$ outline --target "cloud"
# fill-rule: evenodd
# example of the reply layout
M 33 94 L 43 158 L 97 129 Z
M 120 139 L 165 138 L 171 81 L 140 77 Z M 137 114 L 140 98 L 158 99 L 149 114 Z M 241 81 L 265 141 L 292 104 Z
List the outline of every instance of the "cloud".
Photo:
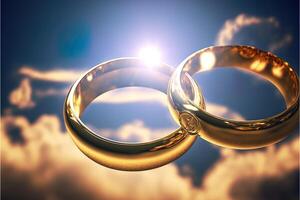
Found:
M 61 130 L 61 124 L 57 116 L 51 115 L 43 115 L 31 124 L 25 117 L 8 115 L 2 117 L 1 123 L 2 197 L 6 199 L 75 199 L 155 199 L 200 199 L 213 200 L 250 199 L 254 197 L 258 199 L 265 199 L 266 195 L 272 194 L 277 195 L 287 194 L 298 197 L 297 191 L 291 190 L 290 185 L 295 182 L 295 173 L 297 174 L 299 166 L 299 137 L 278 147 L 272 147 L 258 151 L 241 152 L 231 151 L 222 151 L 222 157 L 213 165 L 205 176 L 200 186 L 192 185 L 192 179 L 193 169 L 187 166 L 185 168 L 186 173 L 191 176 L 181 176 L 178 167 L 173 163 L 157 169 L 141 172 L 125 172 L 108 169 L 95 163 L 82 154 L 75 146 L 68 135 Z M 12 135 L 19 137 L 22 143 L 12 139 Z M 267 184 L 269 188 L 259 187 Z M 147 128 L 140 126 L 142 131 Z
M 290 142 L 285 144 L 278 148 L 274 146 L 261 150 L 253 151 L 249 151 L 246 153 L 241 153 L 231 150 L 221 150 L 223 155 L 215 165 L 210 170 L 206 175 L 203 183 L 204 193 L 209 194 L 211 199 L 269 199 L 270 195 L 276 196 L 280 196 L 284 193 L 289 193 L 294 196 L 299 196 L 299 191 L 293 191 L 293 184 L 291 188 L 287 185 L 289 184 L 296 182 L 292 179 L 289 181 L 283 179 L 290 178 L 292 173 L 296 179 L 299 167 L 299 136 Z M 280 184 L 276 184 L 272 185 L 272 181 L 269 180 L 279 180 Z M 218 188 L 218 193 L 211 193 L 212 188 Z M 268 185 L 269 189 L 261 187 L 263 182 Z M 287 186 L 282 184 L 286 182 Z M 284 200 L 289 198 L 280 198 Z M 284 180 L 284 182 L 280 182 L 280 180 Z M 271 199 L 278 199 L 277 197 Z
M 1 148 L 3 174 L 2 193 L 5 199 L 20 199 L 24 195 L 30 199 L 64 199 L 68 198 L 75 199 L 164 199 L 194 199 L 196 190 L 193 186 L 190 178 L 185 178 L 180 176 L 177 168 L 173 163 L 154 170 L 142 172 L 124 172 L 112 170 L 101 166 L 88 159 L 74 145 L 68 135 L 62 132 L 60 128 L 61 124 L 56 116 L 44 115 L 31 124 L 25 117 L 4 117 L 2 121 L 1 132 L 2 143 Z M 12 142 L 7 131 L 10 127 L 17 127 L 24 142 L 20 144 Z
M 34 95 L 40 98 L 42 98 L 52 96 L 66 96 L 68 92 L 68 88 L 63 89 L 49 88 L 47 89 L 42 90 L 40 89 L 35 89 L 34 91 Z
M 258 46 L 260 48 L 266 49 L 273 52 L 278 50 L 286 46 L 291 43 L 293 37 L 289 34 L 283 32 L 285 31 L 280 27 L 279 21 L 274 17 L 270 17 L 266 18 L 254 16 L 247 15 L 242 13 L 233 19 L 226 20 L 223 26 L 218 33 L 215 44 L 218 45 L 241 44 Z
M 39 80 L 52 82 L 71 83 L 75 82 L 78 78 L 80 75 L 84 73 L 83 71 L 67 70 L 60 69 L 56 70 L 41 71 L 28 66 L 24 66 L 20 68 L 19 73 L 29 78 Z
M 9 97 L 9 101 L 11 104 L 16 106 L 21 109 L 30 108 L 34 107 L 35 104 L 34 103 L 32 100 L 32 88 L 30 82 L 31 81 L 27 78 L 26 78 L 22 80 L 19 86 L 10 93 Z
M 97 98 L 95 102 L 99 103 L 120 104 L 132 103 L 149 102 L 153 102 L 158 103 L 162 105 L 167 105 L 167 98 L 165 94 L 156 90 L 147 88 L 137 87 L 128 87 L 130 88 L 122 89 L 118 89 L 107 92 Z
M 137 103 L 154 102 L 166 107 L 168 106 L 168 103 L 166 95 L 161 92 L 146 88 L 126 88 L 128 89 L 114 90 L 106 93 L 97 98 L 95 102 L 98 103 L 123 104 L 130 103 Z M 206 107 L 207 111 L 211 113 L 225 118 L 239 120 L 243 120 L 244 118 L 238 113 L 225 106 L 213 103 L 208 102 L 207 104 L 206 102 Z
M 244 120 L 245 118 L 243 116 L 236 112 L 231 110 L 231 109 L 225 106 L 213 103 L 209 103 L 209 101 L 206 105 L 206 111 L 210 113 L 224 118 L 238 120 Z
M 166 95 L 161 92 L 152 89 L 146 88 L 131 87 L 124 89 L 118 89 L 107 92 L 97 98 L 92 102 L 97 103 L 119 104 L 136 103 L 145 103 L 149 102 L 153 103 L 157 103 L 163 106 L 167 107 L 168 105 L 167 99 Z M 233 111 L 229 108 L 225 106 L 212 103 L 208 102 L 206 106 L 208 112 L 223 117 L 231 119 L 240 120 L 245 119 L 241 115 Z M 59 90 L 52 89 L 48 90 L 36 92 L 40 97 L 56 95 L 63 95 L 67 93 L 67 90 Z
M 103 94 L 94 100 L 93 103 L 121 104 L 136 103 L 145 103 L 149 102 L 153 103 L 157 103 L 163 106 L 167 107 L 168 105 L 167 99 L 166 95 L 161 92 L 157 91 L 153 89 L 136 87 L 130 87 L 125 89 L 118 89 L 107 92 Z M 40 89 L 33 89 L 33 93 L 28 79 L 23 79 L 27 81 L 21 83 L 22 87 L 26 88 L 26 91 L 30 91 L 30 95 L 24 92 L 19 92 L 20 88 L 15 89 L 18 91 L 18 98 L 14 98 L 11 102 L 16 101 L 14 102 L 19 102 L 20 105 L 24 104 L 30 100 L 31 102 L 31 96 L 42 98 L 52 96 L 65 96 L 69 90 L 67 88 L 61 89 L 50 88 L 42 90 Z M 241 115 L 225 106 L 207 102 L 206 108 L 207 106 L 207 111 L 213 114 L 223 117 L 231 119 L 241 120 L 245 119 Z M 24 99 L 29 99 L 26 101 L 22 100 Z M 11 103 L 15 105 L 17 103 Z
M 273 43 L 274 44 L 270 44 L 269 49 L 272 52 L 276 51 L 281 48 L 291 43 L 292 41 L 292 36 L 290 34 L 286 34 L 283 38 L 278 41 Z
M 279 22 L 273 17 L 267 18 L 262 18 L 253 16 L 249 16 L 244 14 L 239 14 L 235 19 L 231 20 L 226 20 L 222 28 L 219 32 L 216 40 L 216 44 L 219 45 L 225 45 L 230 44 L 236 34 L 244 27 L 256 25 L 264 23 L 270 24 L 274 26 L 279 26 Z
M 266 177 L 249 177 L 243 178 L 237 181 L 232 185 L 232 189 L 231 196 L 236 200 L 253 200 L 251 199 L 260 200 L 264 200 L 269 199 L 276 200 L 289 199 L 293 200 L 299 199 L 299 170 L 295 169 L 290 172 L 283 172 L 282 175 L 277 176 L 273 177 L 274 176 Z M 274 192 L 274 187 L 276 189 Z
M 172 132 L 176 130 L 173 128 L 153 129 L 151 129 L 147 127 L 145 127 L 144 122 L 140 120 L 136 120 L 128 123 L 115 130 L 107 129 L 100 129 L 99 132 L 102 136 L 113 139 L 116 139 L 120 141 L 127 142 L 148 142 L 163 137 Z
M 127 88 L 126 90 L 124 89 L 114 90 L 106 93 L 97 98 L 95 102 L 98 103 L 122 104 L 130 103 L 147 102 L 153 102 L 161 104 L 163 106 L 168 106 L 167 98 L 166 95 L 160 92 L 151 89 L 145 88 Z M 231 119 L 239 120 L 243 120 L 244 118 L 238 113 L 233 111 L 229 108 L 225 106 L 212 103 L 208 102 L 206 106 L 207 111 L 213 114 L 223 117 Z

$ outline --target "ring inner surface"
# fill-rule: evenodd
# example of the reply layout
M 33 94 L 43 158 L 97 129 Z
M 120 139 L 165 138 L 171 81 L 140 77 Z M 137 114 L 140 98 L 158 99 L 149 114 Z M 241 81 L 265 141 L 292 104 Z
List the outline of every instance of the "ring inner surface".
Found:
M 100 95 L 111 90 L 121 88 L 134 86 L 137 87 L 144 87 L 154 89 L 163 92 L 165 95 L 167 92 L 168 82 L 175 68 L 162 64 L 153 68 L 138 60 L 132 59 L 120 60 L 116 60 L 111 63 L 102 64 L 95 67 L 83 76 L 75 85 L 73 93 L 73 110 L 78 122 L 87 129 L 90 129 L 84 125 L 79 118 L 89 104 Z M 176 131 L 158 140 L 163 141 L 169 140 L 173 137 L 176 137 Z M 191 92 L 189 94 L 189 98 L 198 100 L 200 94 Z M 192 81 L 191 77 L 183 76 L 187 80 Z M 90 133 L 97 137 L 91 130 Z M 178 136 L 176 140 L 181 140 Z M 185 137 L 183 134 L 181 138 Z M 201 105 L 199 101 L 198 105 Z M 106 138 L 104 139 L 111 140 Z
M 102 94 L 109 91 L 120 88 L 135 86 L 136 87 L 142 87 L 151 88 L 163 92 L 165 95 L 169 76 L 153 70 L 147 69 L 127 68 L 125 69 L 120 69 L 110 72 L 104 74 L 100 76 L 94 76 L 92 80 L 87 78 L 83 78 L 82 80 L 76 88 L 74 102 L 80 101 L 80 104 L 78 116 L 82 114 L 87 106 L 96 98 Z M 89 75 L 86 76 L 89 77 Z
M 194 54 L 187 59 L 183 66 L 183 72 L 187 72 L 191 75 L 205 70 L 209 70 L 213 68 L 225 67 L 233 67 L 261 77 L 266 80 L 272 83 L 280 92 L 284 98 L 287 108 L 287 109 L 291 109 L 296 106 L 299 96 L 299 82 L 296 73 L 288 63 L 281 59 L 268 52 L 265 52 L 252 47 L 246 46 L 228 46 L 224 47 L 214 47 L 208 48 Z M 183 81 L 181 79 L 181 85 L 184 85 Z M 284 110 L 283 113 L 288 110 Z
M 115 141 L 96 134 L 81 121 L 80 116 L 88 105 L 98 96 L 108 91 L 119 88 L 134 86 L 151 88 L 166 93 L 169 79 L 175 69 L 167 65 L 161 64 L 152 67 L 143 62 L 139 59 L 133 58 L 119 58 L 99 65 L 93 68 L 78 80 L 71 88 L 67 96 L 65 103 L 64 112 L 65 124 L 73 140 L 81 151 L 93 160 L 101 164 L 115 169 L 128 170 L 141 170 L 150 169 L 161 166 L 172 161 L 180 156 L 189 149 L 196 139 L 196 137 L 189 134 L 180 128 L 171 132 L 166 136 L 159 139 L 146 142 L 132 143 Z M 200 94 L 190 95 L 192 99 Z M 191 77 L 187 77 L 191 80 Z
M 156 89 L 151 89 L 155 87 L 151 81 L 147 81 L 147 84 L 142 85 L 140 80 L 136 80 L 136 78 L 132 81 L 128 78 L 124 82 L 124 77 L 130 77 L 133 73 L 142 74 L 134 69 L 127 68 L 127 69 L 118 70 L 114 72 L 110 72 L 102 76 L 103 77 L 95 81 L 95 85 L 107 85 L 103 88 L 97 88 L 99 95 L 95 94 L 96 98 L 89 103 L 81 113 L 80 119 L 83 123 L 88 125 L 89 129 L 98 135 L 110 140 L 134 144 L 135 143 L 144 143 L 154 141 L 167 136 L 179 127 L 168 116 L 168 111 L 165 103 L 164 102 L 152 104 L 152 101 L 143 100 L 143 98 L 153 98 L 154 101 L 158 100 L 166 102 L 167 98 L 164 92 L 164 83 L 167 79 L 166 75 L 159 73 L 152 73 L 149 78 L 153 78 L 153 82 L 158 79 L 160 84 L 156 84 Z M 120 78 L 122 74 L 123 83 L 113 77 L 115 76 Z M 133 102 L 126 102 L 128 98 L 133 100 Z M 116 100 L 121 102 L 119 103 L 112 103 Z M 145 73 L 149 74 L 149 70 L 145 70 Z M 147 122 L 151 122 L 151 127 L 148 127 L 149 123 Z M 91 93 L 91 91 L 87 91 L 87 95 Z M 97 90 L 94 87 L 92 91 Z M 93 99 L 94 97 L 90 97 L 88 98 Z M 145 81 L 145 77 L 140 77 L 144 79 Z

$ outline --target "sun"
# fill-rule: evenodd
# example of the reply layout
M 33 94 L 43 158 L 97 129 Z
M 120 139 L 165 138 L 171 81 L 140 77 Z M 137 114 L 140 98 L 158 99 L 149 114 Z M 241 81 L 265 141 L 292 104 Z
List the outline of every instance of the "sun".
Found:
M 154 67 L 158 65 L 161 61 L 161 52 L 159 48 L 155 46 L 154 46 L 149 45 L 144 47 L 139 50 L 138 57 L 142 59 L 144 61 L 146 65 L 150 67 Z

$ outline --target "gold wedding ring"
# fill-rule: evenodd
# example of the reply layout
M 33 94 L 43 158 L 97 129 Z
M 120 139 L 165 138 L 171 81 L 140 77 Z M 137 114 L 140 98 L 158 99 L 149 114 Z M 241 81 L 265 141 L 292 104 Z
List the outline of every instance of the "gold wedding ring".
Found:
M 160 139 L 144 143 L 131 143 L 119 142 L 108 139 L 96 134 L 91 130 L 80 120 L 80 116 L 88 105 L 97 97 L 106 92 L 117 88 L 135 86 L 152 88 L 160 91 L 166 94 L 167 90 L 168 82 L 174 70 L 174 68 L 164 64 L 158 64 L 154 66 L 149 66 L 139 59 L 133 58 L 122 58 L 109 61 L 98 65 L 87 72 L 79 79 L 74 84 L 67 95 L 64 107 L 64 118 L 67 129 L 73 140 L 79 149 L 90 158 L 102 165 L 115 169 L 132 171 L 133 170 L 145 170 L 161 166 L 174 160 L 180 156 L 189 149 L 197 137 L 188 133 L 185 129 L 179 128 L 167 136 Z M 189 99 L 195 104 L 204 109 L 204 103 L 198 90 L 192 78 L 187 75 L 182 78 L 191 86 L 196 88 L 190 88 Z
M 201 137 L 210 142 L 219 146 L 240 149 L 251 149 L 263 147 L 267 145 L 275 143 L 281 140 L 294 130 L 295 126 L 299 123 L 299 80 L 297 74 L 288 63 L 269 52 L 265 52 L 256 48 L 248 46 L 213 46 L 194 53 L 182 62 L 172 75 L 169 84 L 168 93 L 169 101 L 173 117 L 184 127 L 188 130 L 192 130 L 192 133 L 197 132 Z M 283 96 L 286 104 L 286 109 L 282 112 L 274 116 L 265 119 L 240 121 L 230 120 L 215 116 L 205 111 L 205 109 L 193 103 L 189 97 L 190 89 L 191 88 L 185 80 L 186 73 L 192 75 L 198 72 L 211 69 L 217 67 L 232 67 L 246 71 L 270 81 L 280 92 Z
M 141 59 L 133 58 L 124 58 L 112 60 L 95 66 L 74 83 L 67 96 L 64 107 L 64 120 L 69 133 L 79 149 L 91 159 L 105 166 L 115 169 L 133 171 L 150 169 L 164 165 L 176 159 L 189 149 L 199 135 L 206 140 L 219 146 L 237 149 L 251 149 L 263 147 L 281 140 L 291 133 L 299 122 L 299 80 L 297 74 L 288 63 L 272 54 L 249 46 L 214 46 L 196 52 L 183 61 L 176 70 L 166 64 L 157 64 L 150 66 Z M 79 118 L 85 109 L 96 97 L 110 90 L 131 86 L 146 87 L 158 90 L 168 95 L 169 109 L 173 117 L 181 127 L 167 136 L 160 139 L 144 143 L 130 143 L 113 141 L 95 133 L 86 126 Z M 252 73 L 265 79 L 273 84 L 283 96 L 286 104 L 286 109 L 277 115 L 263 119 L 239 121 L 226 119 L 213 115 L 205 111 L 205 105 L 203 96 L 197 84 L 190 76 L 196 73 L 216 67 L 232 67 Z

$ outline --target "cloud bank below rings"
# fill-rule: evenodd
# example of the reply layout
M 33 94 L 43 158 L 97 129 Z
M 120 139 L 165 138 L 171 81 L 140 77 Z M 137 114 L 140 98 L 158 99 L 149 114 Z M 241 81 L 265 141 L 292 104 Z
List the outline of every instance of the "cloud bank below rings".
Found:
M 222 199 L 226 200 L 237 199 L 267 199 L 270 195 L 282 197 L 283 194 L 287 194 L 291 197 L 298 197 L 298 192 L 293 190 L 299 167 L 299 137 L 277 148 L 272 147 L 258 151 L 253 151 L 241 153 L 233 151 L 222 151 L 222 157 L 212 166 L 204 177 L 200 186 L 193 186 L 191 177 L 182 177 L 177 166 L 173 163 L 157 169 L 141 172 L 124 172 L 112 170 L 98 165 L 83 155 L 75 146 L 68 135 L 62 131 L 60 122 L 57 116 L 51 115 L 43 115 L 31 124 L 25 117 L 8 115 L 3 117 L 1 123 L 2 187 L 2 198 L 7 199 L 53 199 L 57 200 L 64 199 L 129 199 L 134 200 L 149 199 L 176 199 L 189 200 L 200 199 L 213 200 Z M 18 135 L 22 140 L 18 142 L 12 139 L 11 134 Z M 269 181 L 277 184 L 269 184 L 268 188 L 258 187 Z M 283 180 L 286 187 L 280 186 Z M 16 194 L 16 190 L 21 191 Z

